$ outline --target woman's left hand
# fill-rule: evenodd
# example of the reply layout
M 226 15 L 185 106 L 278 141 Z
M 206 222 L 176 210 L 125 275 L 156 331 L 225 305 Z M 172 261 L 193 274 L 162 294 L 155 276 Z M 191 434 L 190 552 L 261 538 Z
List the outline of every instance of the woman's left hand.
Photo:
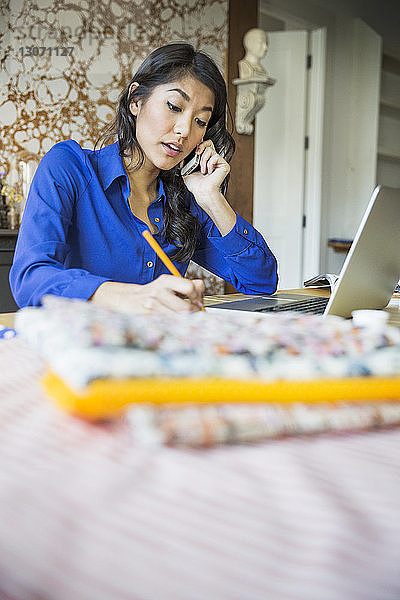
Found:
M 230 171 L 230 165 L 217 153 L 211 140 L 205 140 L 198 145 L 196 149 L 196 154 L 201 154 L 200 165 L 200 169 L 183 178 L 185 184 L 188 189 L 195 197 L 197 202 L 201 205 L 214 195 L 219 194 L 221 185 Z

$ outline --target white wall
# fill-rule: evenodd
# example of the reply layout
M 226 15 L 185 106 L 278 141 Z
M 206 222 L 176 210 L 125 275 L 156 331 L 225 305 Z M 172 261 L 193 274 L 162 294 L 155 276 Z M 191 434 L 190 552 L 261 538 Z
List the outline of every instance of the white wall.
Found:
M 328 238 L 337 237 L 352 239 L 375 183 L 380 57 L 380 36 L 359 19 L 354 18 L 357 0 L 351 0 L 344 6 L 328 0 L 299 1 L 295 0 L 260 0 L 260 26 L 262 27 L 263 13 L 284 19 L 287 29 L 327 27 L 327 46 L 323 162 L 323 174 L 321 208 L 321 271 L 338 272 L 345 256 L 335 253 L 327 245 Z
M 324 146 L 327 155 L 324 164 L 324 181 L 323 185 L 326 216 L 324 242 L 323 246 L 326 250 L 326 240 L 333 237 L 352 240 L 375 185 L 378 123 L 381 39 L 378 35 L 360 20 L 342 17 L 336 31 L 335 58 L 331 73 L 331 101 L 326 121 L 326 130 L 329 137 Z M 326 270 L 329 272 L 338 270 L 344 257 L 336 254 L 330 248 L 325 255 Z
M 361 19 L 382 37 L 385 50 L 392 54 L 400 56 L 400 38 L 399 31 L 400 9 L 399 0 L 368 0 L 368 3 L 364 0 L 311 0 L 319 7 L 331 10 L 344 15 Z

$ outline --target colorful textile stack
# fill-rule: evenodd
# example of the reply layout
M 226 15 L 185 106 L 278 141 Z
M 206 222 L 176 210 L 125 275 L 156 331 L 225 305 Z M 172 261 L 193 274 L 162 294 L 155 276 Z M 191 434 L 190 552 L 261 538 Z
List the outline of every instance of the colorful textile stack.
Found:
M 88 302 L 50 297 L 45 298 L 43 308 L 25 308 L 17 314 L 17 329 L 46 358 L 50 371 L 45 381 L 49 393 L 68 410 L 94 418 L 109 417 L 122 412 L 126 413 L 138 437 L 170 443 L 197 445 L 270 438 L 293 433 L 306 433 L 400 423 L 400 330 L 385 325 L 380 330 L 354 327 L 351 321 L 339 318 L 292 314 L 256 314 L 219 311 L 168 315 L 123 313 L 102 308 Z

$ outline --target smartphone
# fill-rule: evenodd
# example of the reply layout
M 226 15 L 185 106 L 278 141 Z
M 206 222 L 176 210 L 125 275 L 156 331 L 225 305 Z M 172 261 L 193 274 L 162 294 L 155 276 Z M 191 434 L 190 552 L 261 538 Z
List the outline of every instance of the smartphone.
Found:
M 201 155 L 197 154 L 195 154 L 183 167 L 181 170 L 181 176 L 186 176 L 190 174 L 199 168 Z

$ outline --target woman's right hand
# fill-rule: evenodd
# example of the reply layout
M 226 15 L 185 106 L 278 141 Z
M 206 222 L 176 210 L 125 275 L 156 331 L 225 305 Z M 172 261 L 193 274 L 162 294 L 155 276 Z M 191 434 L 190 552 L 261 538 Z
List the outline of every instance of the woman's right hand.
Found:
M 108 308 L 113 308 L 129 312 L 141 311 L 168 312 L 187 312 L 201 310 L 203 306 L 204 282 L 200 280 L 192 280 L 164 274 L 148 284 L 133 284 L 108 281 L 100 285 L 89 300 Z

